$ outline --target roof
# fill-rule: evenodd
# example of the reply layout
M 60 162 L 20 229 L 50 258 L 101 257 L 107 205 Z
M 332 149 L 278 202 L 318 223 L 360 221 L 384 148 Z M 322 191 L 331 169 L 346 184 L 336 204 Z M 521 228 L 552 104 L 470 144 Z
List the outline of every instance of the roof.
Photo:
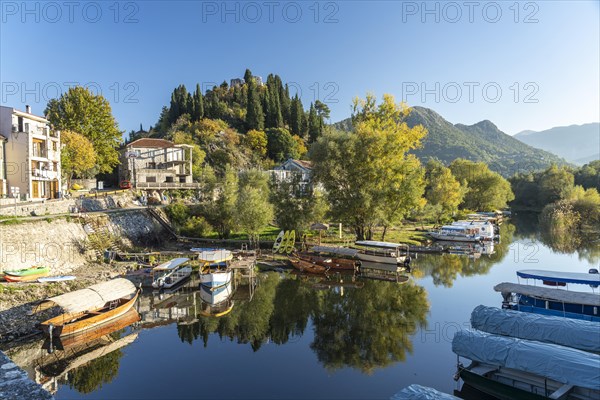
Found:
M 520 270 L 516 272 L 518 277 L 528 279 L 534 279 L 555 282 L 573 283 L 577 284 L 600 285 L 600 274 L 581 273 L 573 272 L 563 272 L 539 270 Z
M 188 258 L 175 258 L 157 266 L 153 268 L 153 271 L 164 270 L 172 270 L 190 261 Z
M 0 135 L 0 140 L 7 141 L 8 141 L 8 138 L 1 134 Z
M 567 384 L 600 391 L 600 356 L 598 355 L 558 345 L 488 334 L 472 330 L 463 330 L 456 333 L 452 342 L 452 351 L 456 354 L 465 358 L 482 363 L 526 372 L 550 379 L 563 384 Z
M 154 138 L 140 138 L 126 145 L 126 147 L 143 148 L 170 148 L 175 146 L 175 144 L 169 140 Z
M 33 312 L 39 312 L 57 305 L 62 308 L 65 313 L 72 313 L 83 312 L 97 309 L 102 307 L 108 302 L 122 298 L 131 296 L 135 293 L 136 289 L 135 285 L 129 280 L 122 278 L 119 278 L 93 285 L 87 288 L 67 293 L 47 299 L 34 308 Z
M 306 169 L 311 169 L 313 168 L 312 163 L 311 161 L 293 159 L 292 161 L 297 164 L 301 166 Z
M 473 310 L 471 317 L 471 326 L 475 329 L 488 333 L 548 343 L 552 343 L 591 352 L 600 352 L 600 343 L 599 326 L 597 322 L 553 316 L 488 307 L 480 305 Z
M 365 240 L 361 241 L 356 241 L 354 245 L 370 247 L 387 248 L 395 249 L 399 247 L 405 247 L 408 245 L 399 243 L 385 242 L 368 240 Z
M 493 287 L 496 292 L 507 293 L 515 293 L 527 296 L 535 297 L 544 300 L 555 301 L 574 304 L 581 304 L 595 306 L 600 306 L 600 295 L 592 293 L 579 292 L 575 291 L 569 291 L 561 289 L 540 287 L 536 286 L 507 283 L 501 283 Z
M 359 250 L 355 249 L 342 247 L 324 246 L 314 246 L 310 249 L 315 252 L 326 253 L 355 257 Z

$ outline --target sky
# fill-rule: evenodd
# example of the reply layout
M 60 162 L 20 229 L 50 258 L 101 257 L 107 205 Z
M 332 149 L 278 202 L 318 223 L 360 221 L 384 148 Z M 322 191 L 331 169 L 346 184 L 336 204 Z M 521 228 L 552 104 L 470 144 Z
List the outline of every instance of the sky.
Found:
M 330 106 L 332 123 L 350 116 L 352 98 L 389 93 L 412 106 L 430 107 L 452 123 L 473 124 L 488 118 L 507 134 L 600 121 L 600 1 L 481 2 L 477 1 L 269 1 L 80 1 L 29 2 L 1 0 L 0 5 L 0 104 L 22 109 L 29 103 L 34 114 L 42 114 L 48 101 L 78 83 L 108 98 L 121 130 L 126 132 L 155 124 L 162 107 L 168 105 L 172 90 L 181 83 L 192 89 L 198 82 L 205 88 L 243 75 L 246 68 L 266 80 L 268 73 L 276 73 L 301 95 L 305 107 L 318 98 Z

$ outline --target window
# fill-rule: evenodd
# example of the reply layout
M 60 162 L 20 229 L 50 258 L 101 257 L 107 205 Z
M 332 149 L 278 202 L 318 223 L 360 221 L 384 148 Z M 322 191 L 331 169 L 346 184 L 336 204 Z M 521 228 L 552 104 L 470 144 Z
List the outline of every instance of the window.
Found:
M 186 183 L 186 176 L 180 176 L 179 178 L 179 182 L 182 183 Z
M 146 182 L 149 183 L 156 183 L 156 176 L 146 176 Z
M 173 183 L 174 181 L 173 177 L 172 176 L 169 176 L 165 177 L 165 182 L 168 183 Z
M 24 132 L 24 130 L 23 117 L 18 117 L 18 131 L 20 132 Z
M 58 145 L 56 141 L 53 141 L 52 143 L 52 147 L 53 151 L 57 151 L 58 149 Z

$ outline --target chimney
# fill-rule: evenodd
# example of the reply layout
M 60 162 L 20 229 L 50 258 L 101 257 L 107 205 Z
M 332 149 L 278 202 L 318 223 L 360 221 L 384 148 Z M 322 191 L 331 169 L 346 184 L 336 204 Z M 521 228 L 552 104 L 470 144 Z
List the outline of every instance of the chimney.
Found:
M 31 114 L 31 107 L 30 105 L 26 105 L 26 113 Z

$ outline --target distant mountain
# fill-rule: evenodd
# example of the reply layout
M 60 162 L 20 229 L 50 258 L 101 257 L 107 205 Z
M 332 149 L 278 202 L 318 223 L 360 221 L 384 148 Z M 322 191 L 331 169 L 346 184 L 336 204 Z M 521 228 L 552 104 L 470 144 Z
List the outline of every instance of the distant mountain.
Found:
M 492 122 L 485 120 L 473 125 L 458 124 L 454 125 L 432 110 L 424 107 L 413 107 L 411 114 L 406 118 L 406 123 L 411 127 L 421 124 L 429 131 L 423 142 L 423 147 L 413 152 L 425 163 L 431 158 L 436 158 L 447 164 L 458 158 L 463 158 L 475 161 L 482 161 L 487 163 L 491 169 L 507 177 L 519 172 L 544 169 L 553 162 L 559 164 L 567 164 L 564 160 L 551 153 L 530 146 L 499 130 Z M 333 125 L 338 129 L 351 130 L 351 119 L 346 119 Z
M 529 130 L 518 133 L 514 137 L 529 145 L 549 151 L 562 157 L 571 162 L 578 164 L 583 164 L 600 158 L 600 123 L 590 123 L 582 125 L 574 125 L 562 127 L 557 127 L 538 132 Z

